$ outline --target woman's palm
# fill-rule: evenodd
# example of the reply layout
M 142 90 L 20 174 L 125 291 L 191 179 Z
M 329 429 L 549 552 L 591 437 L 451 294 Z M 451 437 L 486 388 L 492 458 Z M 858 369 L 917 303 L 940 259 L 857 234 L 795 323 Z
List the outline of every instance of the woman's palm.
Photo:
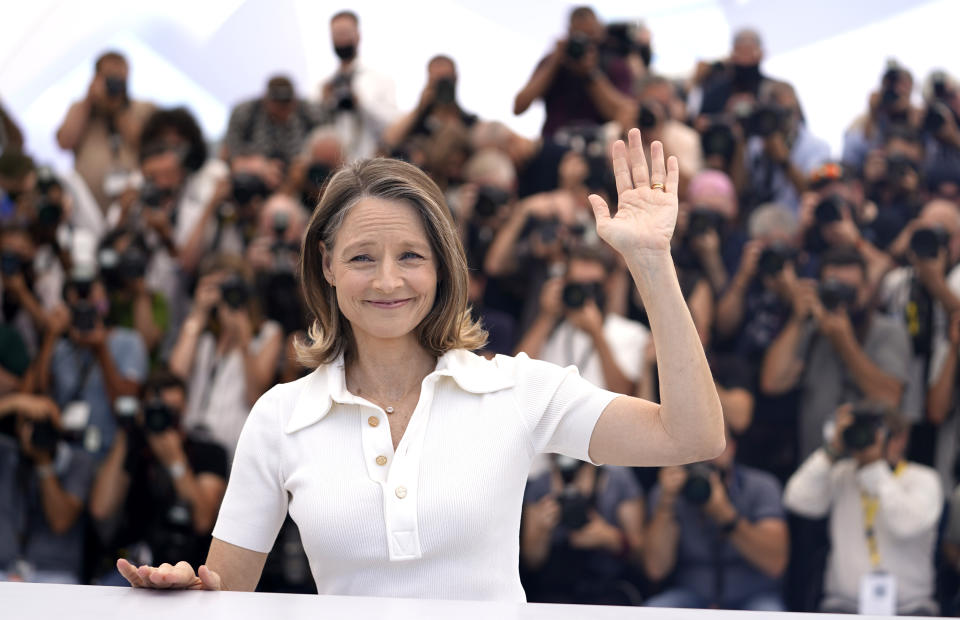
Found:
M 664 164 L 662 144 L 656 141 L 651 146 L 651 169 L 647 169 L 639 130 L 633 129 L 628 133 L 629 147 L 619 140 L 614 144 L 612 159 L 618 194 L 617 213 L 611 218 L 608 206 L 602 198 L 593 194 L 590 199 L 597 221 L 597 232 L 601 238 L 622 254 L 639 251 L 669 251 L 678 211 L 677 189 L 679 177 L 678 161 L 673 156 Z M 654 188 L 655 183 L 663 186 Z

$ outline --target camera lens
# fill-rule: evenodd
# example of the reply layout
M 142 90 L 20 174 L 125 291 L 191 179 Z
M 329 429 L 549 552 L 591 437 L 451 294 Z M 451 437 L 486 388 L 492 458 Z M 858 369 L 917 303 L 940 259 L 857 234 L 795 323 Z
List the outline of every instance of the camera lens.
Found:
M 692 504 L 699 506 L 706 504 L 709 500 L 712 494 L 712 490 L 709 478 L 708 473 L 700 468 L 691 468 L 688 472 L 687 480 L 681 490 L 681 493 L 686 500 Z
M 565 285 L 562 294 L 563 303 L 567 308 L 574 309 L 581 308 L 586 302 L 589 296 L 589 291 L 585 285 L 580 283 L 572 282 Z

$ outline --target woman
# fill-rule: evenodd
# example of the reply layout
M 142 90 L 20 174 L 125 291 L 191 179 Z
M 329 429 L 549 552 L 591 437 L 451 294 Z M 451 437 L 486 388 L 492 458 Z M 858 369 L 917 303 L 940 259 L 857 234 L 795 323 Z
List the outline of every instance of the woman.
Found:
M 530 460 L 539 452 L 556 452 L 595 463 L 641 466 L 676 464 L 715 457 L 724 448 L 722 413 L 704 353 L 678 285 L 669 250 L 677 209 L 678 163 L 672 156 L 665 167 L 661 144 L 652 143 L 653 168 L 648 172 L 638 130 L 633 129 L 627 146 L 619 140 L 612 150 L 620 203 L 614 218 L 602 198 L 590 196 L 600 237 L 624 255 L 647 306 L 655 340 L 671 344 L 659 347 L 662 405 L 606 391 L 583 380 L 576 372 L 520 356 L 486 360 L 467 351 L 483 345 L 482 329 L 468 318 L 466 261 L 451 218 L 437 186 L 412 165 L 390 160 L 369 160 L 334 174 L 311 220 L 303 246 L 301 273 L 307 304 L 317 318 L 301 358 L 317 367 L 307 378 L 273 388 L 257 402 L 244 428 L 207 561 L 196 575 L 189 563 L 138 568 L 118 559 L 118 569 L 135 587 L 255 590 L 268 550 L 288 510 L 299 526 L 319 593 L 432 598 L 525 601 L 518 573 L 520 512 Z

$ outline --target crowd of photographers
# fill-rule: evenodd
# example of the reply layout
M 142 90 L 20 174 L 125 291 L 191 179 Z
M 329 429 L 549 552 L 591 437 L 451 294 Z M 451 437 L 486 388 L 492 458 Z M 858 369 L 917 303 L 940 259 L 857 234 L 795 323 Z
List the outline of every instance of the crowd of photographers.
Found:
M 223 139 L 208 143 L 189 108 L 161 109 L 128 93 L 129 61 L 114 51 L 99 56 L 87 94 L 68 109 L 55 138 L 74 155 L 75 168 L 56 172 L 33 161 L 13 118 L 0 107 L 0 579 L 118 584 L 112 561 L 201 563 L 222 498 L 237 437 L 253 402 L 271 385 L 305 375 L 291 353 L 307 327 L 296 274 L 300 238 L 328 174 L 356 159 L 378 155 L 403 158 L 425 169 L 445 192 L 469 258 L 471 304 L 491 335 L 484 355 L 523 353 L 562 365 L 576 365 L 584 377 L 610 390 L 658 400 L 657 345 L 627 269 L 597 238 L 587 195 L 600 192 L 615 204 L 609 145 L 633 125 L 681 159 L 680 210 L 673 251 L 681 286 L 714 372 L 727 424 L 727 451 L 709 463 L 655 470 L 592 465 L 546 456 L 530 472 L 521 532 L 521 575 L 530 601 L 743 609 L 858 611 L 865 586 L 902 614 L 956 613 L 960 572 L 960 397 L 957 393 L 960 326 L 960 83 L 939 71 L 915 85 L 912 73 L 892 62 L 845 135 L 839 161 L 807 125 L 798 95 L 786 80 L 764 74 L 762 38 L 750 29 L 736 33 L 729 56 L 675 80 L 652 72 L 652 32 L 633 23 L 604 24 L 588 6 L 571 11 L 568 28 L 514 96 L 516 115 L 541 100 L 546 113 L 541 135 L 533 139 L 472 114 L 459 99 L 455 58 L 437 54 L 427 65 L 424 87 L 414 110 L 398 110 L 391 78 L 361 61 L 359 17 L 342 11 L 329 22 L 338 69 L 312 91 L 302 93 L 285 75 L 271 77 L 263 93 L 234 107 Z M 287 523 L 268 562 L 261 589 L 307 592 L 312 586 L 294 525 Z

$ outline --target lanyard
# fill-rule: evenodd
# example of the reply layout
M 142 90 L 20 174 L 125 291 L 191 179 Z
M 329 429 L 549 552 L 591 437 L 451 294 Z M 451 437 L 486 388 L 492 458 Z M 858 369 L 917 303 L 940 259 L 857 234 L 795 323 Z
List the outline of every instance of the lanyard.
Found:
M 880 555 L 875 526 L 876 522 L 876 516 L 879 509 L 879 497 L 861 491 L 861 502 L 863 511 L 864 529 L 871 565 L 875 571 L 881 566 L 881 555 Z M 896 477 L 900 476 L 906 468 L 906 463 L 902 461 L 894 468 L 893 475 Z

